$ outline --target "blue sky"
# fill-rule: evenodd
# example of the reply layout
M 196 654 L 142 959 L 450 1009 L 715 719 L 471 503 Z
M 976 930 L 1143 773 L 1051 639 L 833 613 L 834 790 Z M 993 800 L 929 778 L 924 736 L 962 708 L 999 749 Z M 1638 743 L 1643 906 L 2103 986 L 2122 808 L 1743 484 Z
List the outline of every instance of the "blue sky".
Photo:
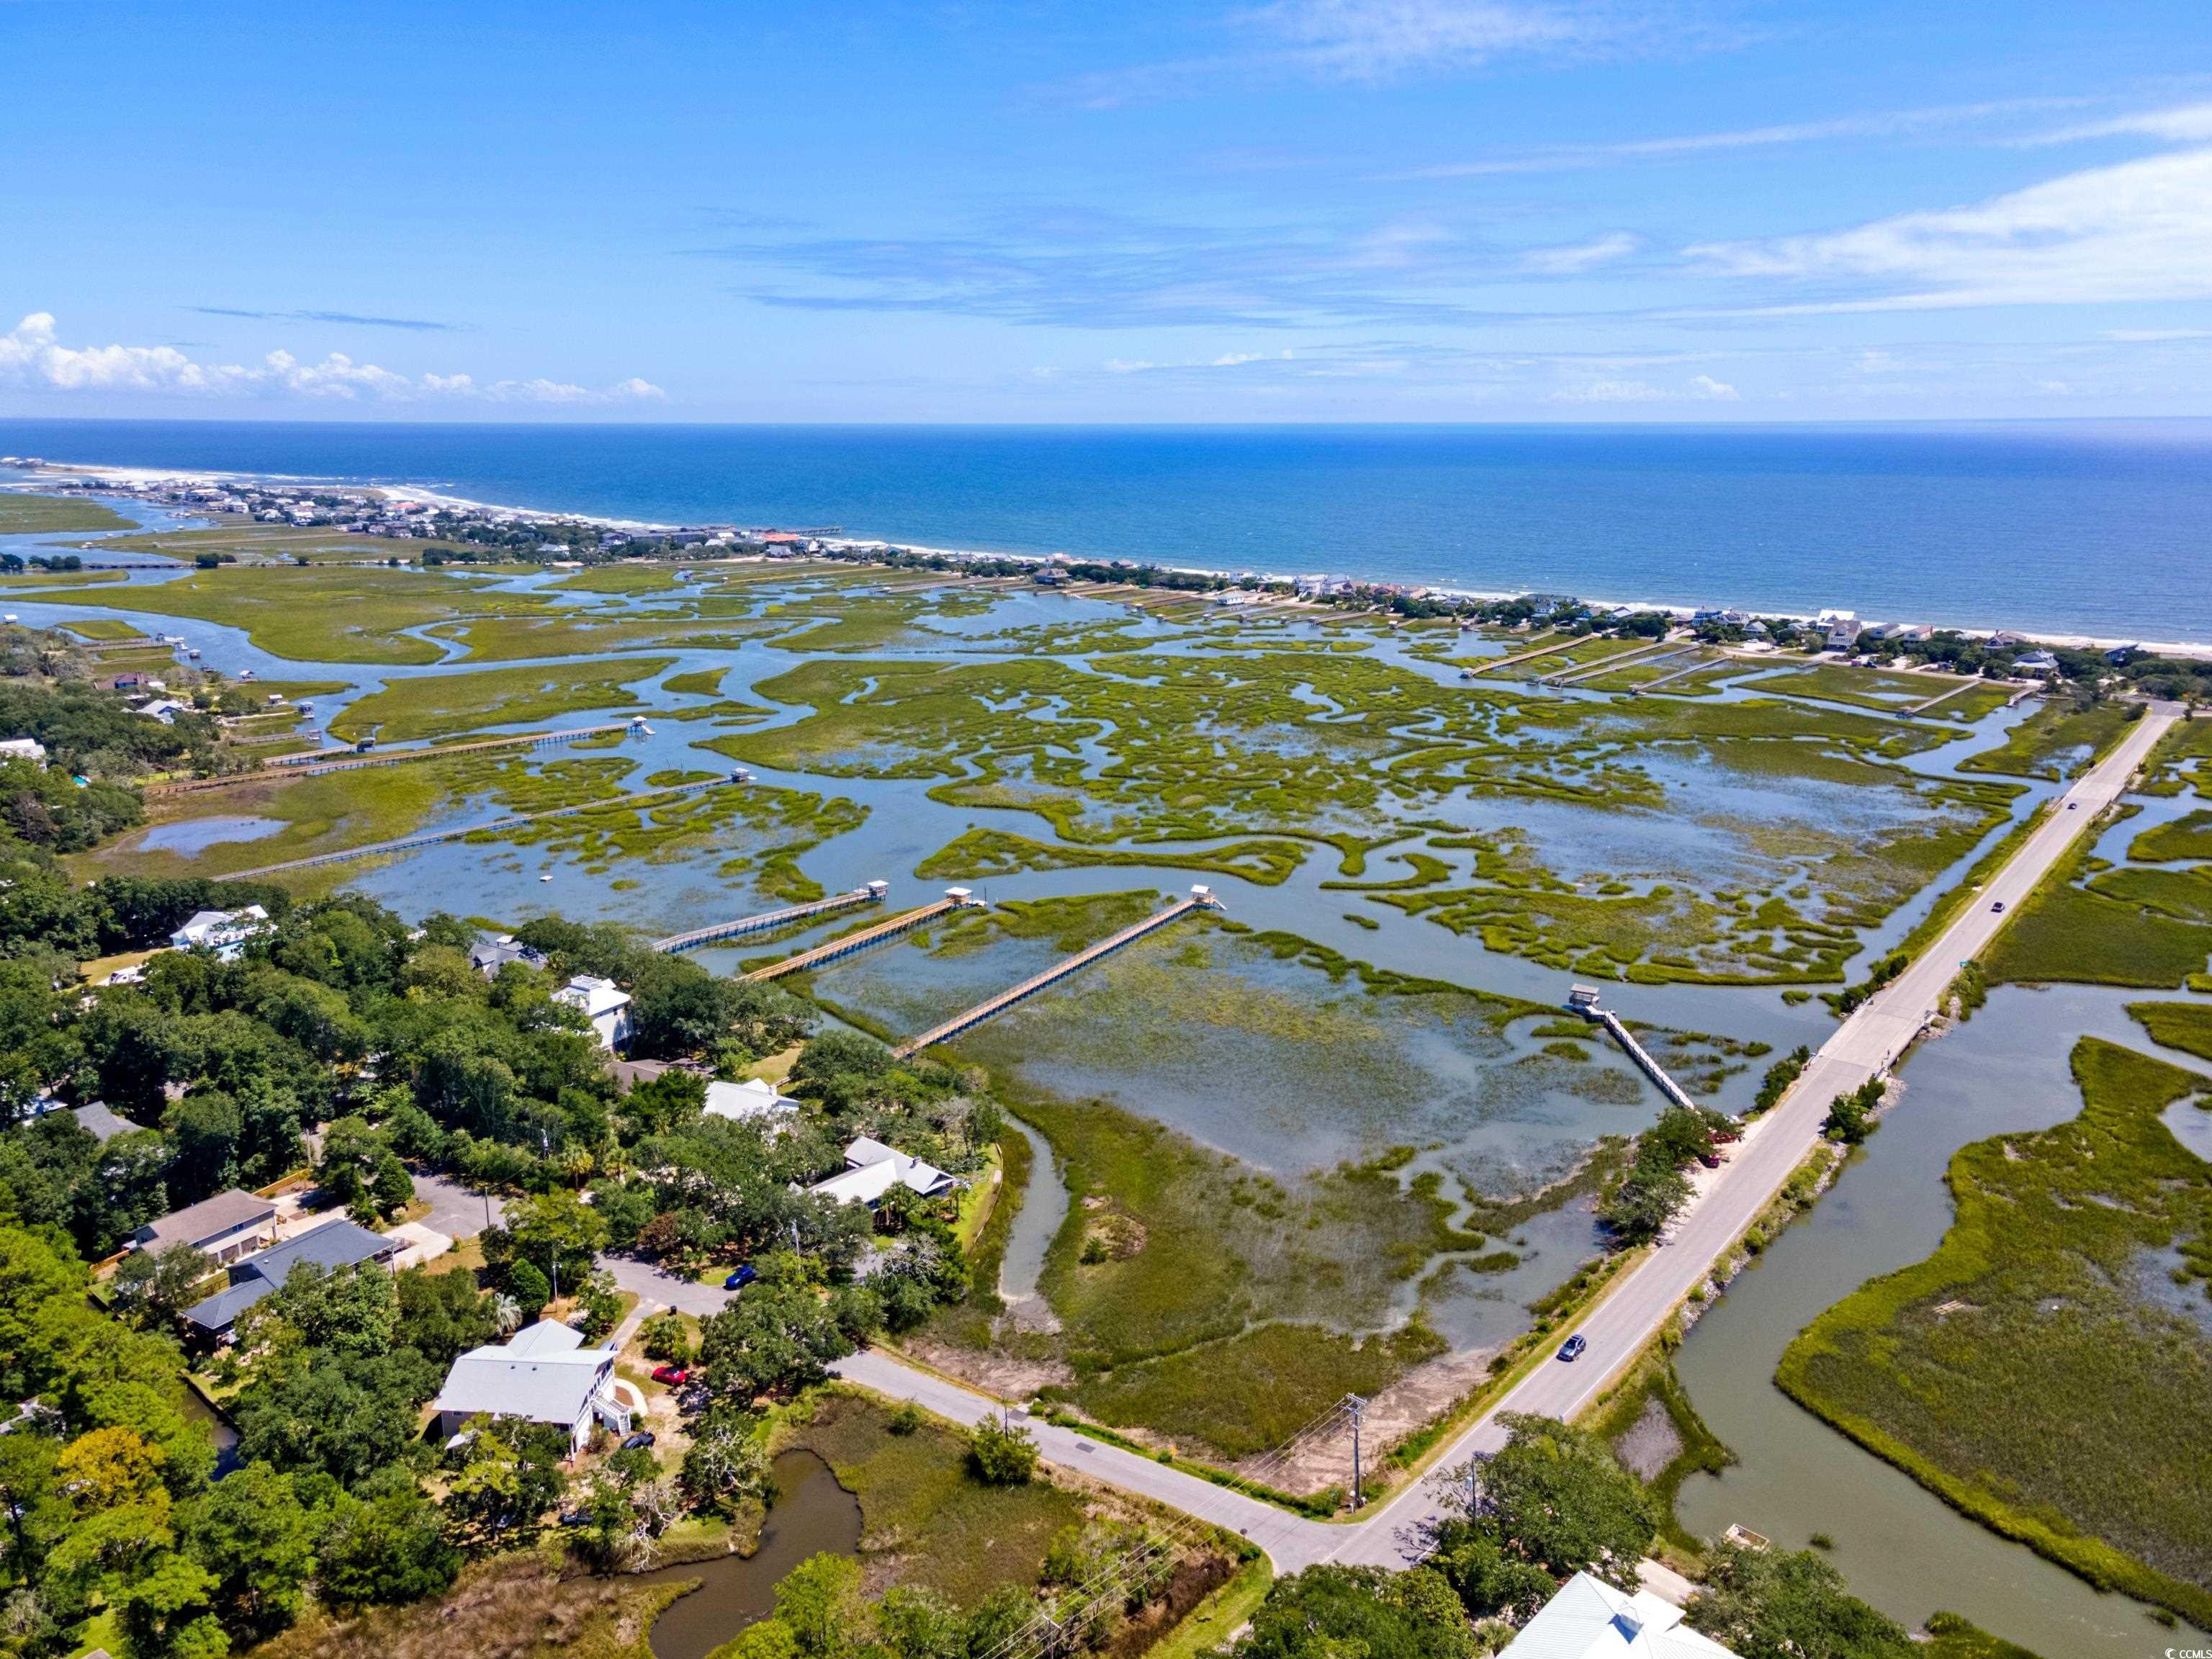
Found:
M 0 415 L 331 418 L 849 421 L 1797 420 L 2212 414 L 2212 41 L 2202 0 L 1963 5 L 1942 0 L 1222 0 L 1222 3 L 784 3 L 173 5 L 124 0 L 0 0 L 7 161 L 1 178 Z

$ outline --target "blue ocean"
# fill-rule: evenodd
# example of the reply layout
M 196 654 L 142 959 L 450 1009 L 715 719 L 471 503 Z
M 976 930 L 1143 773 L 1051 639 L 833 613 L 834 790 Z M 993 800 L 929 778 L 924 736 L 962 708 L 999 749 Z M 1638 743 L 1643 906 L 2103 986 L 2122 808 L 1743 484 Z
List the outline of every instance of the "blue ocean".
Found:
M 1323 572 L 1486 591 L 1567 591 L 1592 600 L 1703 603 L 1793 611 L 1847 607 L 1869 618 L 2212 643 L 2212 422 L 2189 421 L 1764 428 L 1612 427 L 1113 428 L 595 426 L 0 421 L 0 452 L 92 464 L 226 471 L 420 487 L 489 503 L 655 521 L 816 526 L 938 547 L 1131 558 L 1228 571 Z

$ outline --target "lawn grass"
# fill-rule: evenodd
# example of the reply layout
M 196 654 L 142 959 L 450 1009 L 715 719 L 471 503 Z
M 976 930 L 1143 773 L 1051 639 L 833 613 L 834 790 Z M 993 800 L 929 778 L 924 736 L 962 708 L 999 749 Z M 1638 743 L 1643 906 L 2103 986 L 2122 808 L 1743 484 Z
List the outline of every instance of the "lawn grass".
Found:
M 2160 1121 L 2164 1109 L 2202 1087 L 2202 1078 L 2117 1044 L 2083 1037 L 2071 1060 L 2084 1104 L 2080 1116 L 2045 1132 L 2002 1136 L 1962 1148 L 1948 1171 L 1957 1216 L 1937 1251 L 1925 1261 L 1870 1282 L 1813 1322 L 1784 1353 L 1776 1381 L 1794 1398 L 1963 1510 L 2105 1587 L 2166 1605 L 2200 1624 L 2212 1622 L 2212 1515 L 2198 1499 L 2212 1483 L 2212 1418 L 2198 1408 L 2212 1380 L 2212 1325 L 2203 1307 L 2212 1260 L 2203 1242 L 2212 1222 L 2212 1168 L 2179 1145 Z
M 0 535 L 128 530 L 133 522 L 100 502 L 76 496 L 60 496 L 0 491 Z
M 380 690 L 352 702 L 329 728 L 333 737 L 348 743 L 373 734 L 385 743 L 438 738 L 499 726 L 536 722 L 577 713 L 627 709 L 641 701 L 629 687 L 665 672 L 674 659 L 641 658 L 603 662 L 492 669 L 394 679 Z
M 69 589 L 46 596 L 58 601 L 73 598 L 136 612 L 186 617 L 244 628 L 253 643 L 274 655 L 296 660 L 392 665 L 426 665 L 439 662 L 444 654 L 436 644 L 404 634 L 404 629 L 475 615 L 526 615 L 543 610 L 543 602 L 525 596 L 484 592 L 471 579 L 410 570 L 230 566 L 190 574 L 161 584 L 137 584 L 120 592 L 78 592 Z
M 1042 1478 L 1021 1486 L 988 1486 L 968 1468 L 966 1437 L 950 1425 L 928 1418 L 908 1434 L 892 1433 L 890 1409 L 871 1396 L 834 1388 L 812 1396 L 789 1413 L 775 1431 L 775 1449 L 804 1448 L 821 1456 L 860 1503 L 862 1514 L 861 1557 L 875 1593 L 894 1583 L 927 1586 L 963 1607 L 972 1607 L 1000 1583 L 1035 1584 L 1047 1549 L 1061 1529 L 1083 1522 L 1088 1508 L 1081 1497 Z
M 2130 709 L 2123 704 L 2106 702 L 2079 709 L 2068 702 L 2048 701 L 2009 731 L 2003 744 L 1960 761 L 1960 770 L 2057 780 L 2075 777 L 2121 738 L 2129 722 Z

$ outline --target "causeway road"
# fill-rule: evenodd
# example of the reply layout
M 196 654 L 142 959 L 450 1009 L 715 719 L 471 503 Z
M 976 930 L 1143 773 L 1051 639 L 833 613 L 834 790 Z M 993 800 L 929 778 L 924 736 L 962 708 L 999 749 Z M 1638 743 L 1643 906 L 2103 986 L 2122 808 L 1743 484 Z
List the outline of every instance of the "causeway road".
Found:
M 1666 1239 L 1627 1271 L 1574 1328 L 1589 1346 L 1578 1362 L 1541 1362 L 1449 1444 L 1432 1468 L 1448 1470 L 1504 1446 L 1503 1414 L 1524 1413 L 1570 1420 L 1590 1404 L 1641 1353 L 1694 1285 L 1703 1282 L 1816 1145 L 1830 1102 L 1886 1069 L 1926 1024 L 1962 962 L 1985 949 L 2009 915 L 2126 787 L 2153 748 L 2183 714 L 2178 704 L 2154 703 L 2111 752 L 2069 787 L 2022 845 L 1915 962 L 1844 1021 Z M 1432 1479 L 1413 1483 L 1356 1522 L 1328 1523 L 1306 1519 L 1067 1430 L 1039 1422 L 1031 1425 L 1048 1459 L 1245 1534 L 1285 1574 L 1322 1561 L 1401 1566 L 1420 1557 L 1425 1525 L 1447 1512 L 1450 1498 Z M 970 1425 L 1000 1410 L 997 1401 L 872 1349 L 832 1367 L 852 1382 Z

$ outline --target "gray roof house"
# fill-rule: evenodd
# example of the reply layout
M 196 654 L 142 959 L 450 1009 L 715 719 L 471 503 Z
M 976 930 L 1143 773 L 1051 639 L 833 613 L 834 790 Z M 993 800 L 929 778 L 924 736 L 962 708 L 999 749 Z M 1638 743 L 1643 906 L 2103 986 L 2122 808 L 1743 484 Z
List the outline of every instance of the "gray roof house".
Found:
M 517 963 L 532 969 L 544 968 L 547 959 L 541 952 L 507 936 L 503 936 L 495 940 L 479 942 L 471 947 L 470 958 L 471 965 L 487 978 L 495 978 L 501 968 L 509 963 Z
M 185 1310 L 185 1320 L 204 1334 L 224 1340 L 232 1334 L 237 1317 L 279 1287 L 295 1267 L 306 1261 L 324 1273 L 372 1261 L 386 1267 L 406 1246 L 404 1239 L 380 1235 L 349 1220 L 337 1220 L 298 1234 L 231 1266 L 228 1288 Z
M 122 1117 L 101 1102 L 95 1101 L 70 1109 L 76 1122 L 103 1144 L 118 1134 L 139 1131 L 145 1127 Z
M 632 1413 L 617 1395 L 614 1347 L 585 1347 L 580 1332 L 556 1322 L 541 1319 L 502 1344 L 483 1346 L 458 1357 L 432 1407 L 439 1413 L 441 1433 L 455 1435 L 471 1418 L 482 1415 L 554 1425 L 568 1430 L 573 1454 L 584 1449 L 596 1419 L 617 1434 L 628 1434 Z
M 137 1228 L 133 1239 L 137 1249 L 156 1253 L 179 1243 L 187 1244 L 222 1262 L 230 1262 L 262 1247 L 274 1239 L 277 1210 L 273 1202 L 234 1188 Z

